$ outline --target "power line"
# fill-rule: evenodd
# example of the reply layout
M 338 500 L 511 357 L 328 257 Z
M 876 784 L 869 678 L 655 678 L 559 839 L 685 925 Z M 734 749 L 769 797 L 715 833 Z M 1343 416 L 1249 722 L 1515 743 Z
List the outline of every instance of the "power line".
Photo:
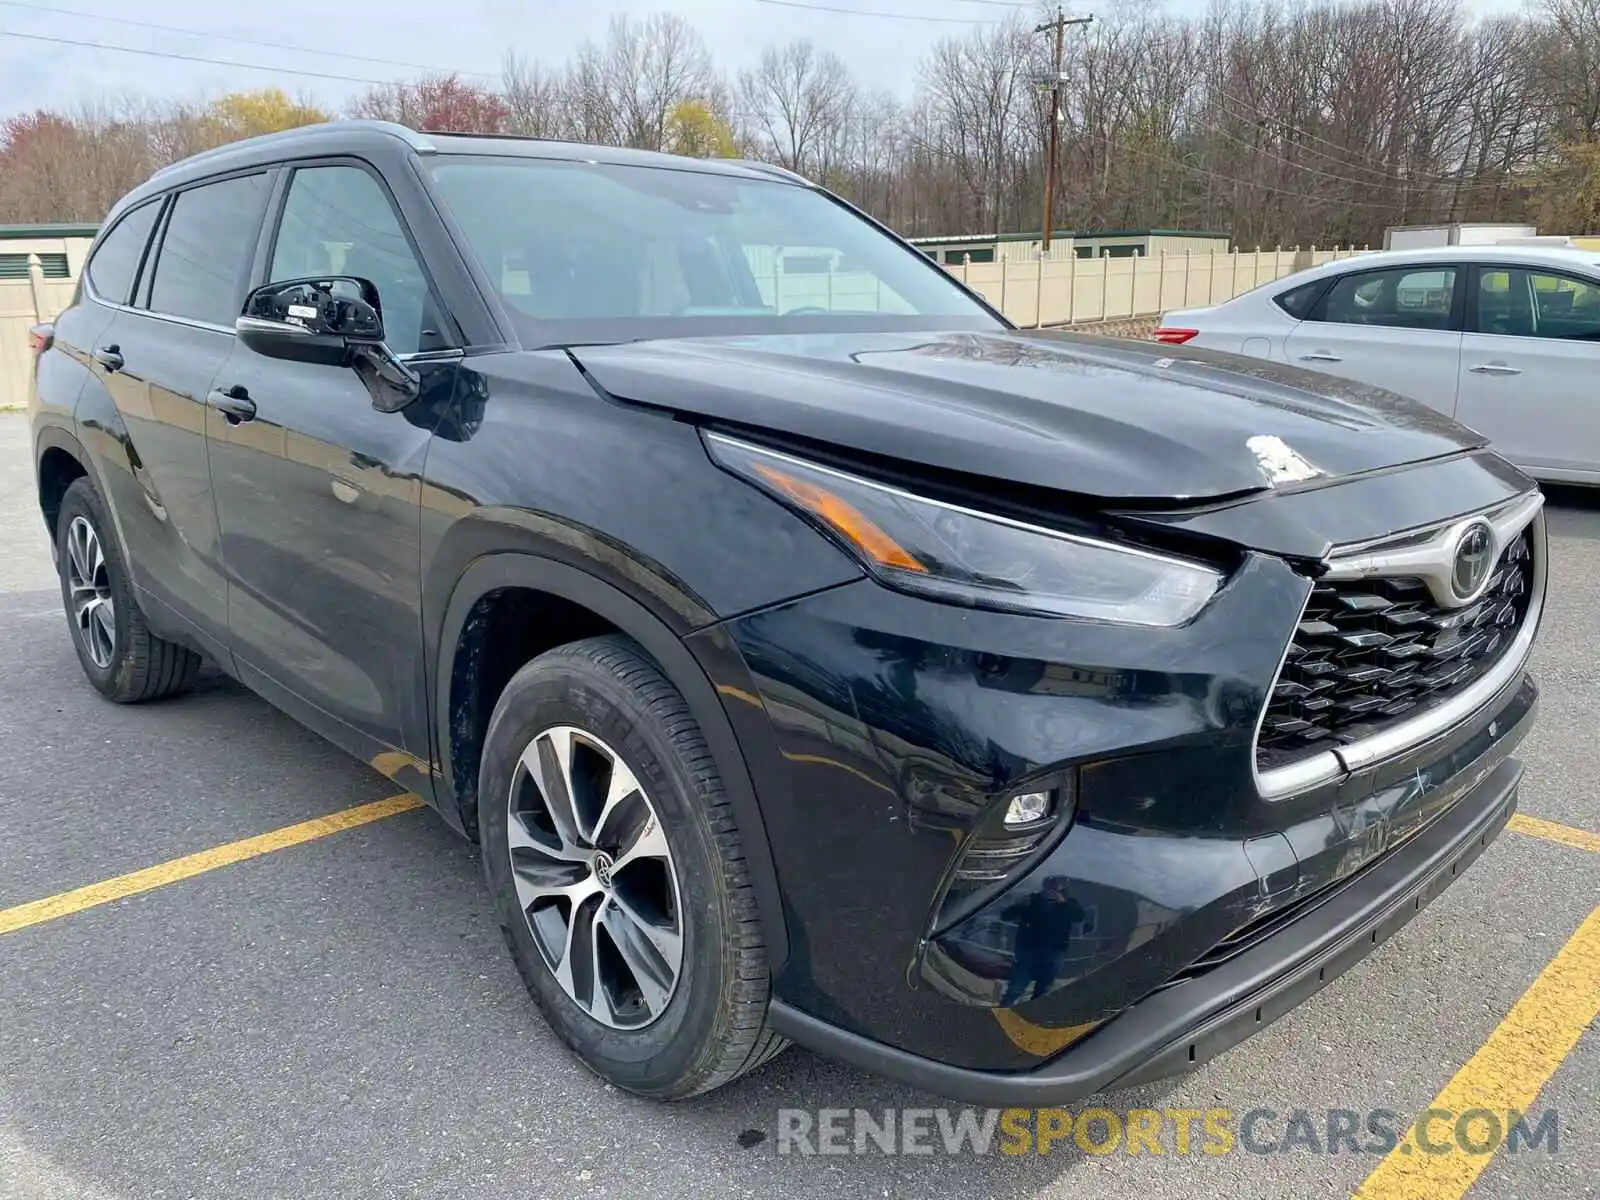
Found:
M 0 0 L 0 6 L 61 16 L 108 22 L 157 31 L 238 43 L 255 46 L 374 64 L 443 73 L 443 69 L 426 64 L 319 49 L 311 47 L 263 40 L 242 36 L 174 26 L 127 18 L 54 7 L 17 0 Z M 488 72 L 457 70 L 455 74 L 494 78 L 499 77 Z M 963 0 L 963 2 L 989 2 L 989 0 Z
M 387 86 L 395 81 L 388 79 L 377 79 L 245 62 L 234 60 L 123 46 L 42 34 L 0 30 L 0 36 L 181 61 L 321 79 L 343 82 Z
M 1248 121 L 1255 120 L 1277 126 L 1281 132 L 1296 134 L 1310 142 L 1319 143 L 1330 147 L 1340 155 L 1349 155 L 1349 149 L 1318 135 L 1279 116 L 1269 113 L 1255 104 L 1219 88 L 1216 94 L 1223 103 L 1223 111 L 1236 119 Z M 1303 148 L 1341 166 L 1352 169 L 1376 171 L 1380 169 L 1349 161 L 1330 153 L 1307 146 Z M 1432 172 L 1417 172 L 1422 176 L 1432 176 L 1442 182 L 1453 182 L 1455 177 L 1448 175 L 1438 175 Z M 1228 103 L 1254 114 L 1254 118 L 1228 110 Z
M 1352 177 L 1326 172 L 1290 159 L 1281 152 L 1254 144 L 1217 126 L 1197 121 L 1197 126 L 1238 144 L 1254 153 L 1271 156 L 1293 169 L 1364 187 L 1395 186 L 1419 190 L 1447 188 L 1468 194 L 1478 191 L 1500 191 L 1507 185 L 1504 179 L 1475 178 L 1464 163 L 1457 172 L 1441 173 L 1425 170 L 1400 168 L 1392 172 L 1385 167 L 1351 161 L 1303 142 L 1284 140 L 1299 151 L 1344 169 L 1368 172 L 1372 178 Z M 1223 103 L 1221 110 L 1223 116 L 1262 128 L 1272 124 L 1278 125 L 1280 133 L 1297 134 L 1310 138 L 1315 137 L 1283 121 L 1264 117 L 1259 122 L 1231 110 Z
M 1374 210 L 1392 212 L 1398 207 L 1395 203 L 1352 200 L 1334 199 L 1322 194 L 1301 192 L 1268 183 L 1243 179 L 1221 173 L 1170 157 L 1155 154 L 1132 145 L 1119 145 L 1121 151 L 1154 163 L 1171 166 L 1224 182 L 1248 188 L 1253 188 L 1292 199 L 1329 202 L 1341 207 L 1357 207 Z M 1111 141 L 1109 135 L 1102 140 Z
M 1468 192 L 1478 189 L 1496 189 L 1504 186 L 1501 180 L 1474 180 L 1464 177 L 1442 176 L 1434 177 L 1427 173 L 1419 173 L 1418 177 L 1409 180 L 1401 175 L 1389 173 L 1380 168 L 1338 161 L 1336 165 L 1373 172 L 1375 178 L 1361 178 L 1332 173 L 1290 159 L 1282 152 L 1271 147 L 1255 145 L 1219 126 L 1195 120 L 1194 128 L 1222 138 L 1247 150 L 1252 154 L 1274 160 L 1290 170 L 1362 188 L 1393 187 L 1410 187 L 1416 189 L 1453 188 Z M 1307 147 L 1300 147 L 1315 155 L 1320 153 Z
M 839 7 L 796 0 L 757 0 L 757 3 L 807 10 L 882 19 L 961 24 L 969 26 L 977 24 L 996 24 L 996 21 L 963 18 L 902 13 L 894 13 Z

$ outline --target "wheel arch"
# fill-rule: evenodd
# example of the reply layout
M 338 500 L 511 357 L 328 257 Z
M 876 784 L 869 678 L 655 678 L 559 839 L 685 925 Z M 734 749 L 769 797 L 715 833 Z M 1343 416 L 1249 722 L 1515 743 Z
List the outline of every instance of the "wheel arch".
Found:
M 42 516 L 54 548 L 56 531 L 55 524 L 61 501 L 68 487 L 78 478 L 88 477 L 105 502 L 106 492 L 95 463 L 83 445 L 72 432 L 58 425 L 48 424 L 40 428 L 35 436 L 34 465 L 37 496 Z
M 476 777 L 458 778 L 454 750 L 463 744 L 459 736 L 456 688 L 458 671 L 473 669 L 460 655 L 472 616 L 484 600 L 508 589 L 538 593 L 591 616 L 635 641 L 685 699 L 711 751 L 739 823 L 772 972 L 775 976 L 788 956 L 788 940 L 781 897 L 765 824 L 751 776 L 730 720 L 705 669 L 677 629 L 619 587 L 573 565 L 524 550 L 490 553 L 473 560 L 455 581 L 439 627 L 433 674 L 433 720 L 439 769 L 438 798 L 448 820 L 467 831 L 475 826 Z

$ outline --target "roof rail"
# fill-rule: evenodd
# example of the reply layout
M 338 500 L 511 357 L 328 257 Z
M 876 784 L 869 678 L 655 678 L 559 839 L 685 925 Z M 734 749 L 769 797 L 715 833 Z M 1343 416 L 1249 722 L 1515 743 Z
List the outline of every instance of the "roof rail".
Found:
M 569 139 L 553 138 L 526 134 L 502 132 L 489 132 L 468 130 L 424 129 L 423 133 L 430 136 L 461 137 L 468 138 L 543 142 L 550 141 L 566 141 Z
M 436 150 L 434 144 L 425 136 L 403 125 L 386 121 L 362 119 L 343 119 L 303 126 L 235 141 L 194 154 L 162 167 L 154 174 L 153 179 L 177 169 L 216 158 L 239 149 L 260 147 L 297 140 L 310 132 L 328 128 L 355 130 L 362 129 L 398 137 L 405 141 L 418 153 L 430 153 Z
M 815 186 L 812 181 L 800 174 L 778 165 L 750 159 L 729 160 L 747 168 L 808 186 Z

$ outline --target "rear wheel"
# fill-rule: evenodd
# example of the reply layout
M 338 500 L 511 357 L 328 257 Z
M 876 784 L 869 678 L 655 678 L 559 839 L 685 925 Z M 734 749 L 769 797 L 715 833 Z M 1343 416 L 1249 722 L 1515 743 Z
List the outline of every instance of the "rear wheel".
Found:
M 608 635 L 557 648 L 525 665 L 505 688 L 490 723 L 480 775 L 479 816 L 486 871 L 510 950 L 533 997 L 560 1038 L 596 1073 L 629 1091 L 666 1100 L 693 1096 L 724 1084 L 772 1057 L 788 1044 L 765 1028 L 770 978 L 739 831 L 708 749 L 682 697 L 630 640 Z
M 163 640 L 150 631 L 134 599 L 124 554 L 98 492 L 86 476 L 73 482 L 64 493 L 57 517 L 57 558 L 64 606 L 72 631 L 74 645 L 87 679 L 101 694 L 114 701 L 128 703 L 158 699 L 185 690 L 197 675 L 201 659 L 188 648 Z

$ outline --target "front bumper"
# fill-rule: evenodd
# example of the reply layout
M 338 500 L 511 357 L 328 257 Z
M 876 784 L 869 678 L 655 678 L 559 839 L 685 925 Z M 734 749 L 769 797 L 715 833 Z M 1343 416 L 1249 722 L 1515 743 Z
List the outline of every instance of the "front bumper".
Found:
M 1054 1105 L 1184 1072 L 1218 1055 L 1304 1001 L 1380 945 L 1458 877 L 1504 827 L 1515 807 L 1522 766 L 1515 759 L 1504 759 L 1427 827 L 1347 880 L 1313 908 L 1246 951 L 1202 976 L 1155 992 L 1043 1066 L 1027 1072 L 996 1072 L 957 1067 L 901 1051 L 846 1031 L 778 1002 L 769 1015 L 773 1028 L 798 1043 L 876 1073 L 963 1103 L 996 1106 Z
M 1538 694 L 1517 660 L 1499 690 L 1424 742 L 1348 763 L 1340 774 L 1284 795 L 1264 795 L 1255 771 L 1255 729 L 1279 668 L 1287 635 L 1301 618 L 1311 583 L 1288 560 L 1250 551 L 1201 616 L 1180 629 L 1154 630 L 959 609 L 857 581 L 705 627 L 687 640 L 722 696 L 757 793 L 783 903 L 787 956 L 773 961 L 774 1022 L 794 1038 L 894 1074 L 952 1078 L 1044 1079 L 1092 1060 L 1182 998 L 1188 1023 L 1139 1038 L 1141 1061 L 1162 1056 L 1166 1039 L 1196 1038 L 1233 1001 L 1205 999 L 1243 960 L 1260 963 L 1270 943 L 1283 996 L 1296 994 L 1289 948 L 1312 939 L 1312 919 L 1354 902 L 1380 917 L 1384 902 L 1368 882 L 1413 861 L 1424 836 L 1469 812 L 1531 724 Z M 1405 471 L 1404 489 L 1389 475 L 1300 495 L 1297 504 L 1358 514 L 1353 535 L 1427 523 L 1437 511 L 1438 472 L 1501 490 L 1514 484 L 1474 459 Z M 1076 793 L 1074 816 L 999 883 L 956 897 L 951 883 L 1010 795 L 1047 787 Z M 1101 1087 L 1137 1064 L 1090 1073 Z M 1368 513 L 1363 497 L 1376 486 L 1387 505 Z

